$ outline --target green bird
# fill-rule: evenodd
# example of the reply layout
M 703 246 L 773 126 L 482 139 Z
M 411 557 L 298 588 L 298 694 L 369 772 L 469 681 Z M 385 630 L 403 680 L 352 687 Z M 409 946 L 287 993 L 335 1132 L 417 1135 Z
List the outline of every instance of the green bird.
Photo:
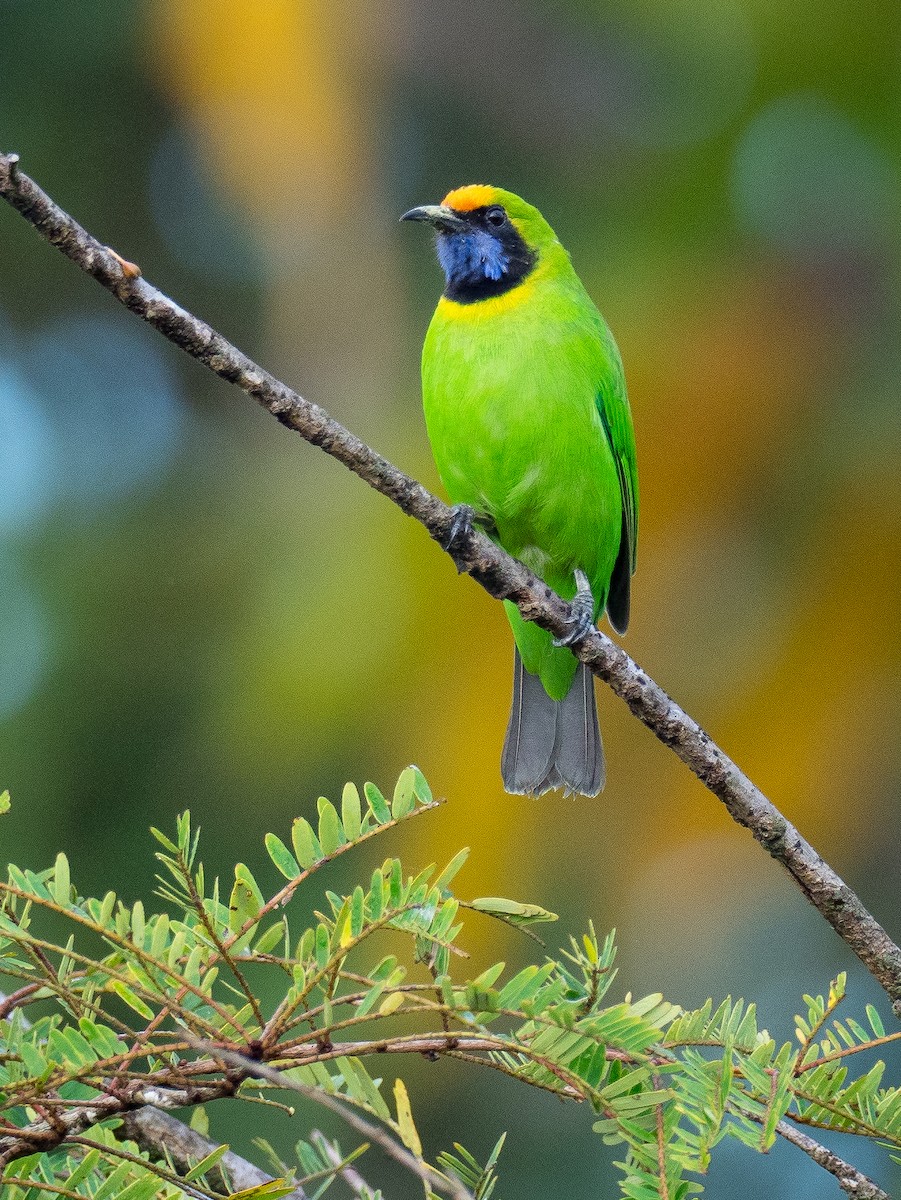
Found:
M 592 675 L 567 648 L 593 627 L 605 609 L 614 630 L 624 634 L 629 620 L 631 576 L 635 569 L 638 505 L 635 441 L 620 355 L 610 330 L 581 283 L 567 253 L 540 212 L 513 193 L 486 185 L 472 185 L 451 191 L 440 204 L 413 208 L 400 219 L 428 222 L 436 232 L 437 255 L 447 281 L 426 335 L 422 359 L 423 402 L 427 429 L 439 474 L 456 511 L 452 539 L 473 522 L 575 607 L 573 626 L 566 637 L 555 640 L 547 631 L 523 620 L 514 603 L 504 602 L 515 640 L 513 704 L 500 765 L 507 792 L 538 796 L 555 788 L 592 797 L 604 786 L 605 770 Z

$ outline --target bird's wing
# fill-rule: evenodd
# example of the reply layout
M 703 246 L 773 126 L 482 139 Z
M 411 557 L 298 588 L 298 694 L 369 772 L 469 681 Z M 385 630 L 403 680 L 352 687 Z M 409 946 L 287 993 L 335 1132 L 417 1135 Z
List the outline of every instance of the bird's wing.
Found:
M 633 425 L 621 369 L 610 374 L 597 393 L 597 404 L 602 423 L 615 460 L 619 481 L 623 508 L 621 542 L 611 579 L 606 608 L 612 624 L 618 632 L 624 633 L 628 625 L 630 601 L 630 581 L 636 565 L 639 496 L 638 491 L 636 456 Z

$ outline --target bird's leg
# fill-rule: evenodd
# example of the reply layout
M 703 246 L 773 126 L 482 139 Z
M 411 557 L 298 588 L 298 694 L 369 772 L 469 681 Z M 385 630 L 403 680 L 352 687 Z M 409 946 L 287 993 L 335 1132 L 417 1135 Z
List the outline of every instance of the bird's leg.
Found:
M 569 631 L 563 636 L 552 641 L 555 647 L 568 647 L 581 639 L 594 629 L 594 600 L 589 580 L 583 571 L 578 568 L 574 571 L 577 587 L 577 592 L 571 603 L 572 613 Z

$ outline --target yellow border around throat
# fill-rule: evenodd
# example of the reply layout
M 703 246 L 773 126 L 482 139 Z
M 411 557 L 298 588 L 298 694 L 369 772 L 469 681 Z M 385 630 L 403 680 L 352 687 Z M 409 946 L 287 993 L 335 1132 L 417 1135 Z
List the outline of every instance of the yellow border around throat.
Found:
M 450 319 L 464 321 L 475 321 L 501 315 L 517 308 L 532 299 L 536 286 L 546 272 L 546 264 L 540 260 L 534 269 L 518 284 L 509 290 L 496 296 L 468 303 L 460 303 L 442 295 L 438 301 L 437 312 Z

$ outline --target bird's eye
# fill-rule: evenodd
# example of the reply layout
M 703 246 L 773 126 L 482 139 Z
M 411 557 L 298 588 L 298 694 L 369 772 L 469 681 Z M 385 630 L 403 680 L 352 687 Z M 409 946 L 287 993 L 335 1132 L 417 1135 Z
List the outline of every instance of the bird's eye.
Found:
M 503 225 L 506 220 L 506 214 L 504 210 L 501 206 L 492 206 L 486 212 L 485 217 L 488 224 L 493 227 L 497 228 Z

